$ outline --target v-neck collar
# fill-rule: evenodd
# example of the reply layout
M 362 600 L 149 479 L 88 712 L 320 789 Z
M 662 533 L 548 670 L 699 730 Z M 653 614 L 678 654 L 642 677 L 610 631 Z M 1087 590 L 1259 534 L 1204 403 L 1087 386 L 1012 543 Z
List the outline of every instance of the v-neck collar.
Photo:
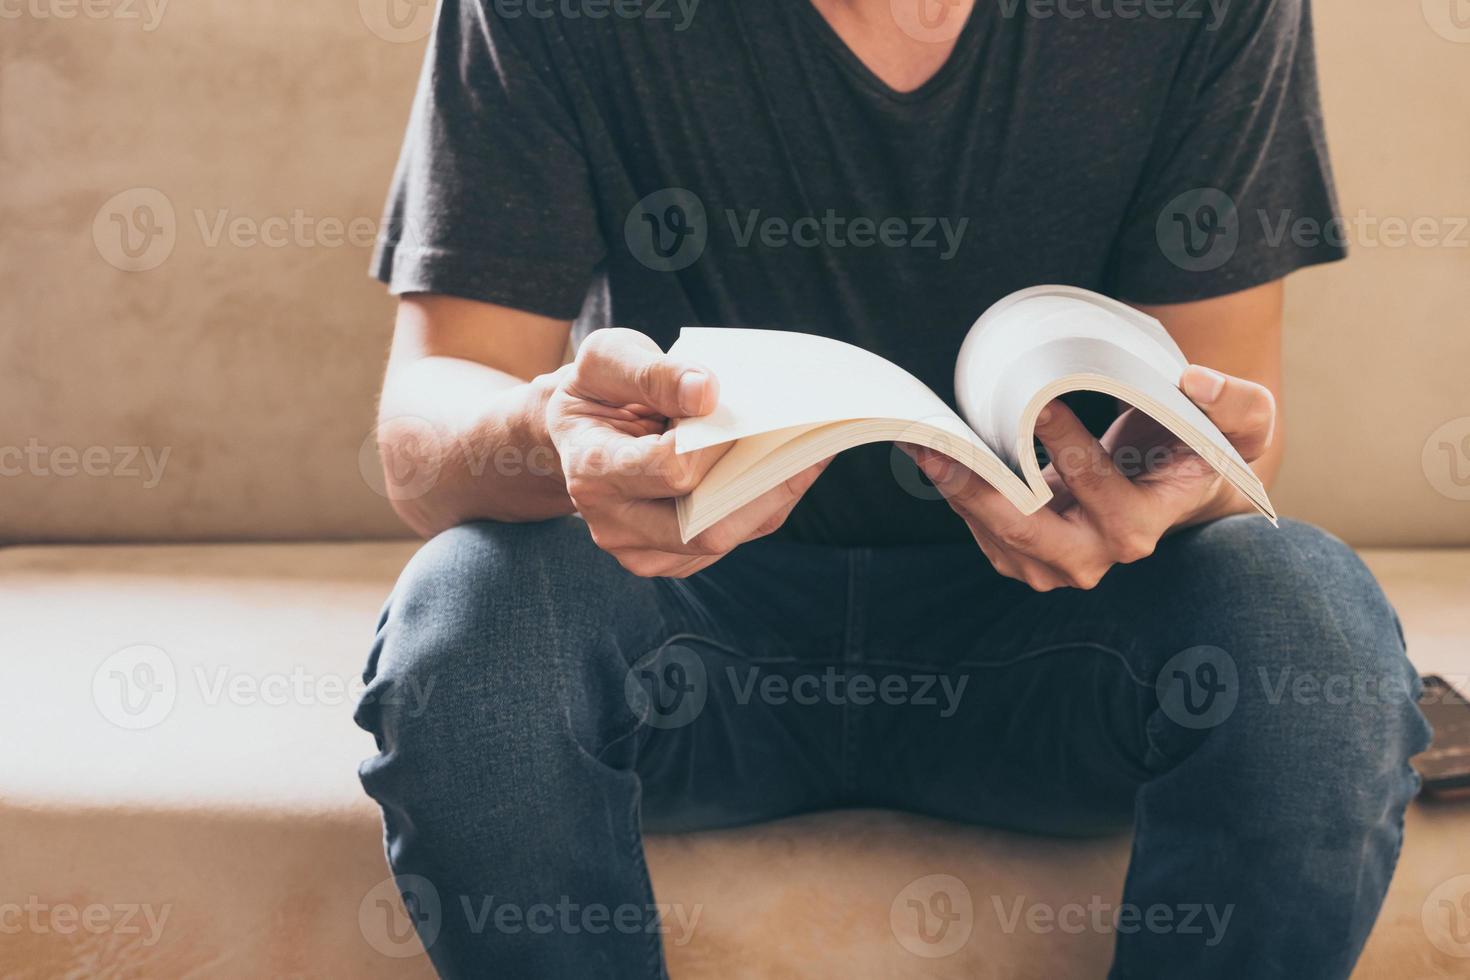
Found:
M 858 56 L 811 0 L 784 0 L 802 8 L 802 16 L 812 27 L 840 64 L 866 86 L 885 98 L 896 103 L 914 103 L 923 101 L 942 89 L 968 65 L 975 49 L 971 41 L 981 18 L 981 7 L 986 0 L 976 0 L 955 42 L 953 49 L 941 67 L 918 87 L 909 91 L 899 91 L 887 83 Z M 930 0 L 915 0 L 915 2 L 930 2 Z

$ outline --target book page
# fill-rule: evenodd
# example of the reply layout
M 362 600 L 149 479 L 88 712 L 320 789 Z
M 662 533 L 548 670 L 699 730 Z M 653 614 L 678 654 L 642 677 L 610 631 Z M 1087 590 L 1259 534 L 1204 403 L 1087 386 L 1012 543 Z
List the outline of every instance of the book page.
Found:
M 1175 386 L 1188 361 L 1158 321 L 1117 301 L 1075 287 L 1043 286 L 1021 291 L 1001 301 L 985 313 L 967 335 L 956 360 L 956 395 L 962 415 L 987 443 L 997 450 L 1016 473 L 1020 471 L 1014 448 L 1017 436 L 1016 421 L 1037 390 L 1031 377 L 1021 377 L 1016 369 L 1020 361 L 1042 347 L 1058 352 L 1067 349 L 1063 342 L 1087 338 L 1101 341 L 1133 355 L 1169 386 Z M 1083 365 L 1072 358 L 1071 369 L 1107 375 L 1109 364 Z
M 1040 287 L 1003 300 L 980 320 L 965 341 L 956 367 L 957 397 L 971 426 L 994 447 L 1006 465 L 1037 493 L 1044 483 L 1033 446 L 1035 418 L 1047 401 L 1072 390 L 1106 393 L 1146 413 L 1190 447 L 1273 521 L 1276 514 L 1258 477 L 1214 423 L 1177 386 L 1188 361 L 1157 320 L 1101 296 L 1066 287 Z
M 1045 504 L 1051 493 L 1034 494 L 1023 480 L 1011 472 L 956 416 L 918 422 L 889 419 L 859 419 L 785 429 L 740 439 L 715 463 L 699 486 L 676 502 L 684 542 L 756 497 L 813 464 L 851 448 L 874 442 L 906 442 L 925 446 L 950 456 L 990 483 L 1023 514 L 1032 513 Z
M 669 354 L 708 366 L 720 384 L 717 408 L 707 416 L 674 422 L 676 452 L 684 453 L 765 433 L 857 419 L 883 418 L 916 422 L 927 421 L 965 433 L 971 441 L 974 437 L 957 413 L 917 378 L 880 356 L 840 341 L 796 332 L 735 328 L 684 328 Z
M 987 410 L 998 425 L 1008 425 L 1015 435 L 1001 457 L 1018 473 L 1022 454 L 1031 452 L 1036 398 L 1041 392 L 1054 389 L 1102 391 L 1138 407 L 1172 430 L 1184 426 L 1200 434 L 1213 452 L 1202 453 L 1216 470 L 1229 465 L 1248 472 L 1250 468 L 1227 438 L 1180 389 L 1131 352 L 1102 341 L 1083 338 L 1055 341 L 1030 352 L 1012 364 L 1007 393 L 995 392 Z M 1017 397 L 1022 390 L 1028 393 L 1024 402 Z

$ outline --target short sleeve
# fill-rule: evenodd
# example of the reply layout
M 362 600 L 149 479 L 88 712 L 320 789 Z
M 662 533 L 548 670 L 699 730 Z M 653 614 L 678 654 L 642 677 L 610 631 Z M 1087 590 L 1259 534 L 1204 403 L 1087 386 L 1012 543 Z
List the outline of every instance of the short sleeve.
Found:
M 443 0 L 435 23 L 373 259 L 372 274 L 397 294 L 412 292 L 446 293 L 564 319 L 575 317 L 604 252 L 588 168 L 574 116 L 560 89 L 553 62 L 556 39 L 542 18 L 500 19 L 496 5 L 482 0 Z
M 1269 283 L 1303 267 L 1343 259 L 1347 248 L 1336 203 L 1320 105 L 1309 0 L 1239 0 L 1221 8 L 1220 19 L 1200 28 L 1181 66 L 1178 84 L 1143 178 L 1116 241 L 1110 263 L 1110 291 L 1131 302 L 1159 304 L 1201 300 Z

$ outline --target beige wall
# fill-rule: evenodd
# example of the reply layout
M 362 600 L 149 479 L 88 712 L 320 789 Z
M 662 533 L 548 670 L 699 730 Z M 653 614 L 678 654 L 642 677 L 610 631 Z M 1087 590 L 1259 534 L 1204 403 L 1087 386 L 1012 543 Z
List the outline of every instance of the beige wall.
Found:
M 1310 518 L 1360 544 L 1470 544 L 1470 442 L 1459 455 L 1461 485 L 1456 487 L 1442 441 L 1470 438 L 1470 228 L 1462 227 L 1470 216 L 1470 26 L 1453 42 L 1427 26 L 1431 13 L 1452 8 L 1453 0 L 1380 3 L 1367 0 L 1320 0 L 1316 5 L 1325 105 L 1343 212 L 1352 219 L 1362 212 L 1375 219 L 1434 219 L 1434 233 L 1449 241 L 1437 247 L 1391 247 L 1390 236 L 1373 231 L 1353 237 L 1355 253 L 1348 262 L 1300 275 L 1292 281 L 1287 345 L 1290 451 L 1277 496 L 1287 511 Z M 1425 445 L 1436 432 L 1428 463 L 1424 459 Z
M 367 247 L 333 243 L 320 225 L 280 248 L 208 241 L 219 214 L 257 224 L 274 217 L 375 223 L 411 94 L 422 44 L 387 24 L 384 1 L 174 0 L 157 18 L 138 0 L 140 19 L 24 16 L 0 22 L 0 448 L 36 446 L 47 469 L 69 469 L 69 448 L 109 475 L 0 475 L 0 540 L 344 537 L 398 533 L 397 524 L 359 468 L 392 304 L 365 275 Z M 1318 521 L 1358 543 L 1470 543 L 1470 492 L 1451 482 L 1448 456 L 1433 448 L 1427 471 L 1421 453 L 1436 428 L 1460 420 L 1452 437 L 1470 436 L 1470 231 L 1458 231 L 1460 247 L 1359 247 L 1351 263 L 1300 275 L 1293 286 L 1288 344 L 1292 453 L 1277 499 L 1285 511 Z M 1326 0 L 1317 4 L 1328 115 L 1345 210 L 1386 218 L 1470 216 L 1470 46 L 1436 34 L 1418 2 Z M 168 256 L 150 271 L 128 271 L 110 215 L 150 203 L 175 240 L 160 236 L 141 261 Z M 112 447 L 140 447 L 166 460 L 161 482 L 119 474 L 128 456 Z M 24 9 L 72 10 L 59 0 L 29 0 Z

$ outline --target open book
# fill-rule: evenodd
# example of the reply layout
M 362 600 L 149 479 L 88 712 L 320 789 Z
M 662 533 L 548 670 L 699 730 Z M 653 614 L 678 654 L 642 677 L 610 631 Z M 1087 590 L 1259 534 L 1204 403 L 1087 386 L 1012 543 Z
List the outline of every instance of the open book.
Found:
M 1177 386 L 1188 361 L 1158 321 L 1123 304 L 1082 288 L 1038 285 L 995 303 L 971 328 L 957 355 L 955 374 L 958 414 L 917 378 L 878 355 L 837 340 L 783 331 L 728 328 L 685 328 L 670 353 L 707 365 L 720 382 L 719 404 L 710 415 L 675 422 L 675 447 L 678 454 L 733 442 L 694 491 L 676 501 L 681 532 L 685 541 L 809 466 L 846 449 L 873 442 L 900 441 L 930 447 L 958 461 L 991 484 L 1024 515 L 1039 511 L 1053 497 L 1034 450 L 1034 421 L 1047 402 L 1069 391 L 1093 391 L 1111 395 L 1151 416 L 1197 453 L 1274 523 L 1277 517 L 1261 482 L 1220 431 Z

